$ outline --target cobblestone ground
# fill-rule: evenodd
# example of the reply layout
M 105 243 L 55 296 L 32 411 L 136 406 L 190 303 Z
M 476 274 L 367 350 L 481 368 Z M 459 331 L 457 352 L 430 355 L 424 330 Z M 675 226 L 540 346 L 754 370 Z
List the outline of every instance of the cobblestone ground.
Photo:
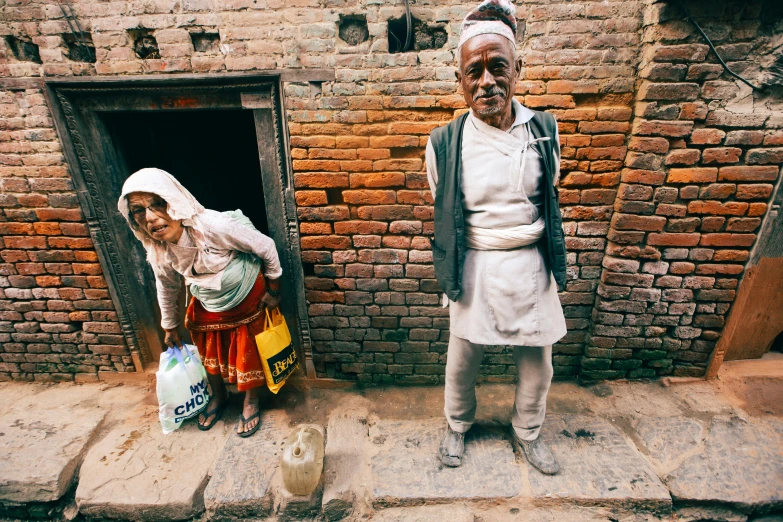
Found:
M 232 433 L 241 405 L 237 399 L 210 433 L 201 433 L 191 423 L 167 437 L 160 433 L 152 382 L 71 384 L 4 383 L 0 385 L 0 498 L 2 517 L 20 520 L 276 520 L 420 522 L 441 520 L 483 522 L 521 520 L 542 521 L 783 521 L 783 357 L 755 363 L 728 363 L 718 380 L 707 382 L 617 382 L 586 387 L 556 382 L 551 389 L 543 432 L 564 468 L 557 477 L 545 477 L 530 467 L 512 446 L 506 432 L 514 395 L 509 384 L 480 385 L 478 423 L 468 435 L 465 466 L 456 470 L 442 468 L 434 455 L 445 424 L 442 415 L 442 388 L 324 388 L 293 382 L 277 396 L 266 395 L 262 430 L 252 439 L 240 439 Z M 283 489 L 278 463 L 285 439 L 295 426 L 306 423 L 322 426 L 327 433 L 324 480 L 311 497 L 293 497 Z

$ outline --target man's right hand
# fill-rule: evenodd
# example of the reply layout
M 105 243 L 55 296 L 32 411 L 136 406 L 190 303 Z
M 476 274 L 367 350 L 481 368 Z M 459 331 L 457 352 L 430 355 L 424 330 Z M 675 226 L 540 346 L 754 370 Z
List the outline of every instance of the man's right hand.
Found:
M 167 328 L 165 331 L 164 343 L 169 347 L 180 347 L 184 345 L 181 339 L 177 328 L 169 330 Z

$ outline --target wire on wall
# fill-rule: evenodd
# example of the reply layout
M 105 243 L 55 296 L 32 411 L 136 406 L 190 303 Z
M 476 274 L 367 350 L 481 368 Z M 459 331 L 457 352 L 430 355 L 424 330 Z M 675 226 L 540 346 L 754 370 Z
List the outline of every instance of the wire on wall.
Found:
M 77 44 L 83 48 L 85 53 L 89 53 L 89 50 L 85 35 L 72 6 L 68 0 L 64 0 L 66 6 L 59 0 L 56 1 L 61 10 L 68 24 L 70 30 Z
M 717 51 L 711 40 L 696 21 L 690 14 L 683 4 L 681 0 L 676 0 L 688 20 L 692 23 L 701 35 L 717 58 L 727 73 L 733 77 L 741 81 L 749 86 L 753 89 L 759 91 L 763 91 L 764 88 L 755 85 L 743 77 L 731 70 Z
M 409 0 L 405 0 L 406 16 L 407 30 L 406 35 L 406 39 L 405 44 L 402 49 L 404 53 L 412 49 L 411 47 L 413 35 L 413 29 L 412 16 L 409 3 Z

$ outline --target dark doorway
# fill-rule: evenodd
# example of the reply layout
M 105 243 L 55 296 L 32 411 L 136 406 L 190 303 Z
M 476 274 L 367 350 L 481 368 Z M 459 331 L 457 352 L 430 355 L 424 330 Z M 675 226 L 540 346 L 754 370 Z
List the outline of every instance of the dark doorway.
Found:
M 167 171 L 180 181 L 206 208 L 221 211 L 241 209 L 261 232 L 268 235 L 268 228 L 255 125 L 252 111 L 238 110 L 113 112 L 100 115 L 129 175 L 142 168 L 153 167 Z
M 116 208 L 123 181 L 135 170 L 152 166 L 167 170 L 180 180 L 205 207 L 218 211 L 241 209 L 261 231 L 274 240 L 283 270 L 281 307 L 301 361 L 308 362 L 310 339 L 293 188 L 278 75 L 239 74 L 216 77 L 189 75 L 154 75 L 123 79 L 80 78 L 47 80 L 45 90 L 79 199 L 119 319 L 119 323 L 137 370 L 154 363 L 163 346 L 152 270 L 146 260 L 146 253 Z

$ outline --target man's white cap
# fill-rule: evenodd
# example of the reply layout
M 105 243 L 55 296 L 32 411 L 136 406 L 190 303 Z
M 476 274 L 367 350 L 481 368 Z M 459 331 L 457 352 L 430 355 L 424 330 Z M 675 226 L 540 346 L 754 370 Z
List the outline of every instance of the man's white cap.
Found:
M 469 39 L 482 34 L 498 34 L 507 38 L 516 47 L 516 34 L 517 24 L 515 14 L 517 8 L 508 0 L 485 0 L 465 16 L 462 25 L 458 49 Z

